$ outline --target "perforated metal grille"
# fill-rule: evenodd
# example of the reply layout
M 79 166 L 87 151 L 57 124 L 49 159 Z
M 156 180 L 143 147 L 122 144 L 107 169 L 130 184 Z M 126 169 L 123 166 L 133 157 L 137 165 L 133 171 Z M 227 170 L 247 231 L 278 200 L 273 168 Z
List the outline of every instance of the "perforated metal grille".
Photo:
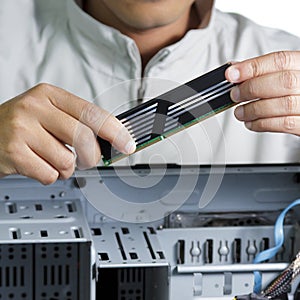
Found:
M 23 299 L 33 299 L 32 294 L 32 283 L 28 274 L 31 274 L 30 266 L 27 262 L 32 256 L 33 249 L 31 245 L 0 245 L 0 299 L 16 299 L 20 300 Z
M 124 268 L 118 270 L 118 276 L 119 288 L 118 299 L 121 300 L 143 300 L 144 298 L 143 290 L 144 277 L 145 269 L 143 268 Z
M 36 290 L 37 298 L 42 300 L 51 299 L 64 299 L 69 300 L 74 299 L 78 299 L 77 287 L 78 281 L 78 271 L 77 266 L 79 258 L 78 255 L 78 248 L 76 244 L 39 244 L 35 246 L 36 260 L 35 273 L 41 275 L 36 280 Z
M 99 268 L 99 276 L 97 284 L 97 295 L 96 299 L 130 300 L 165 300 L 169 299 L 169 266 L 156 266 L 149 265 L 144 267 L 139 266 L 135 266 L 108 268 Z
M 189 232 L 189 236 L 184 235 L 183 231 L 177 230 L 177 236 L 183 237 L 178 239 L 176 244 L 177 260 L 177 265 L 197 265 L 206 266 L 240 264 L 251 264 L 256 254 L 268 248 L 274 244 L 273 233 L 273 227 L 269 226 L 258 226 L 256 227 L 241 227 L 237 229 L 236 227 L 228 227 L 218 228 L 218 231 L 208 228 L 194 229 Z M 276 263 L 289 261 L 294 254 L 295 234 L 291 225 L 285 226 L 285 236 L 286 240 L 285 244 L 275 257 L 270 260 L 270 262 Z
M 90 294 L 90 246 L 86 243 L 46 243 L 42 244 L 4 244 L 0 245 L 0 299 L 15 299 L 20 300 L 24 299 L 55 300 L 67 300 L 90 299 L 86 296 Z

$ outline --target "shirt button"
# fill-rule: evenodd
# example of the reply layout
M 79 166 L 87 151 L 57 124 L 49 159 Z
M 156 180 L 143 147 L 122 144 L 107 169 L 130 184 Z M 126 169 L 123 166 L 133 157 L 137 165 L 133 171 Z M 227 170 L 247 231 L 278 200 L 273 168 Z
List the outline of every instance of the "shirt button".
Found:
M 161 61 L 165 60 L 168 55 L 170 54 L 170 50 L 166 49 L 164 50 L 163 51 L 159 60 L 160 61 Z
M 164 48 L 163 53 L 165 56 L 169 55 L 170 51 L 169 49 L 165 49 Z

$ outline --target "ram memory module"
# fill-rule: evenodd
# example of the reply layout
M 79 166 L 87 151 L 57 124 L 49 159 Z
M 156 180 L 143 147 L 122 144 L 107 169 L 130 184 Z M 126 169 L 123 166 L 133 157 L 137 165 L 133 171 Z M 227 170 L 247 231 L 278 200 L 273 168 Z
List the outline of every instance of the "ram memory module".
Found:
M 201 76 L 160 95 L 116 116 L 129 131 L 135 140 L 136 144 L 136 152 L 141 150 L 184 129 L 193 125 L 226 109 L 236 104 L 230 100 L 230 91 L 234 84 L 226 80 L 225 75 L 225 70 L 231 65 L 228 63 Z M 107 166 L 127 156 L 113 148 L 109 142 L 98 137 L 98 140 L 100 144 L 103 163 Z

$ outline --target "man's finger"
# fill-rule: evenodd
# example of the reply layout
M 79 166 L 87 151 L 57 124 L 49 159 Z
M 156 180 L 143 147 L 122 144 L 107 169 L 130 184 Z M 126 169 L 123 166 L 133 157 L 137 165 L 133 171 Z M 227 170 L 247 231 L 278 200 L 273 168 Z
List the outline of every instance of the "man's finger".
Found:
M 132 137 L 119 120 L 106 111 L 97 106 L 70 93 L 62 89 L 50 86 L 46 84 L 38 86 L 40 89 L 48 91 L 42 91 L 49 96 L 48 97 L 52 104 L 61 110 L 70 115 L 93 130 L 94 133 L 107 140 L 115 146 L 120 151 L 124 153 L 129 154 L 135 151 L 135 143 Z
M 89 168 L 95 166 L 99 162 L 100 158 L 100 148 L 98 143 L 96 137 L 91 128 L 80 122 L 74 118 L 63 111 L 54 106 L 50 106 L 47 113 L 43 111 L 40 116 L 40 122 L 43 127 L 60 141 L 73 147 L 77 155 L 77 166 L 82 169 Z
M 231 91 L 231 99 L 235 102 L 246 101 L 255 99 L 259 98 L 263 99 L 287 96 L 292 95 L 300 95 L 300 71 L 281 71 L 273 74 L 267 74 L 263 75 L 258 78 L 253 78 L 241 83 L 237 86 L 233 87 Z
M 16 157 L 19 157 L 15 161 L 17 173 L 37 180 L 46 185 L 54 183 L 59 177 L 59 172 L 52 166 L 47 162 L 32 151 L 29 147 L 24 147 L 26 148 L 19 149 L 21 153 L 20 154 L 16 153 Z
M 265 74 L 272 73 L 280 71 L 289 70 L 300 70 L 300 51 L 281 51 L 280 52 L 276 52 L 257 57 L 233 64 L 232 66 L 227 69 L 225 75 L 228 80 L 235 83 L 239 83 L 252 78 L 261 76 Z
M 245 122 L 245 126 L 249 129 L 253 131 L 262 132 L 275 132 L 288 133 L 298 135 L 300 135 L 300 116 L 285 116 L 287 117 L 268 118 L 260 119 L 253 121 Z
M 27 141 L 28 147 L 42 159 L 52 166 L 58 172 L 61 179 L 65 179 L 70 177 L 74 171 L 75 167 L 75 155 L 63 144 L 45 130 L 41 129 L 38 136 L 37 135 L 31 136 L 33 135 L 27 137 Z
M 252 121 L 263 118 L 268 118 L 284 116 L 300 116 L 300 96 L 287 96 L 284 97 L 254 101 L 238 106 L 235 110 L 235 116 L 241 121 Z

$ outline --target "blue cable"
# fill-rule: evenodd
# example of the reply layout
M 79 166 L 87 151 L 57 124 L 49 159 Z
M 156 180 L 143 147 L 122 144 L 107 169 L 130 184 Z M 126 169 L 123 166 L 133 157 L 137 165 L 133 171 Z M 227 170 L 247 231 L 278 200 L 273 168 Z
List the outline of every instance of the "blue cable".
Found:
M 283 229 L 284 219 L 288 211 L 295 206 L 299 205 L 300 203 L 300 199 L 298 199 L 294 201 L 282 211 L 277 219 L 275 224 L 274 231 L 275 246 L 272 248 L 270 248 L 259 253 L 258 253 L 254 259 L 253 263 L 259 263 L 267 260 L 270 259 L 275 256 L 282 246 L 284 241 L 284 231 Z M 262 278 L 261 274 L 259 271 L 255 271 L 254 274 L 254 293 L 260 294 L 259 293 L 261 292 Z

